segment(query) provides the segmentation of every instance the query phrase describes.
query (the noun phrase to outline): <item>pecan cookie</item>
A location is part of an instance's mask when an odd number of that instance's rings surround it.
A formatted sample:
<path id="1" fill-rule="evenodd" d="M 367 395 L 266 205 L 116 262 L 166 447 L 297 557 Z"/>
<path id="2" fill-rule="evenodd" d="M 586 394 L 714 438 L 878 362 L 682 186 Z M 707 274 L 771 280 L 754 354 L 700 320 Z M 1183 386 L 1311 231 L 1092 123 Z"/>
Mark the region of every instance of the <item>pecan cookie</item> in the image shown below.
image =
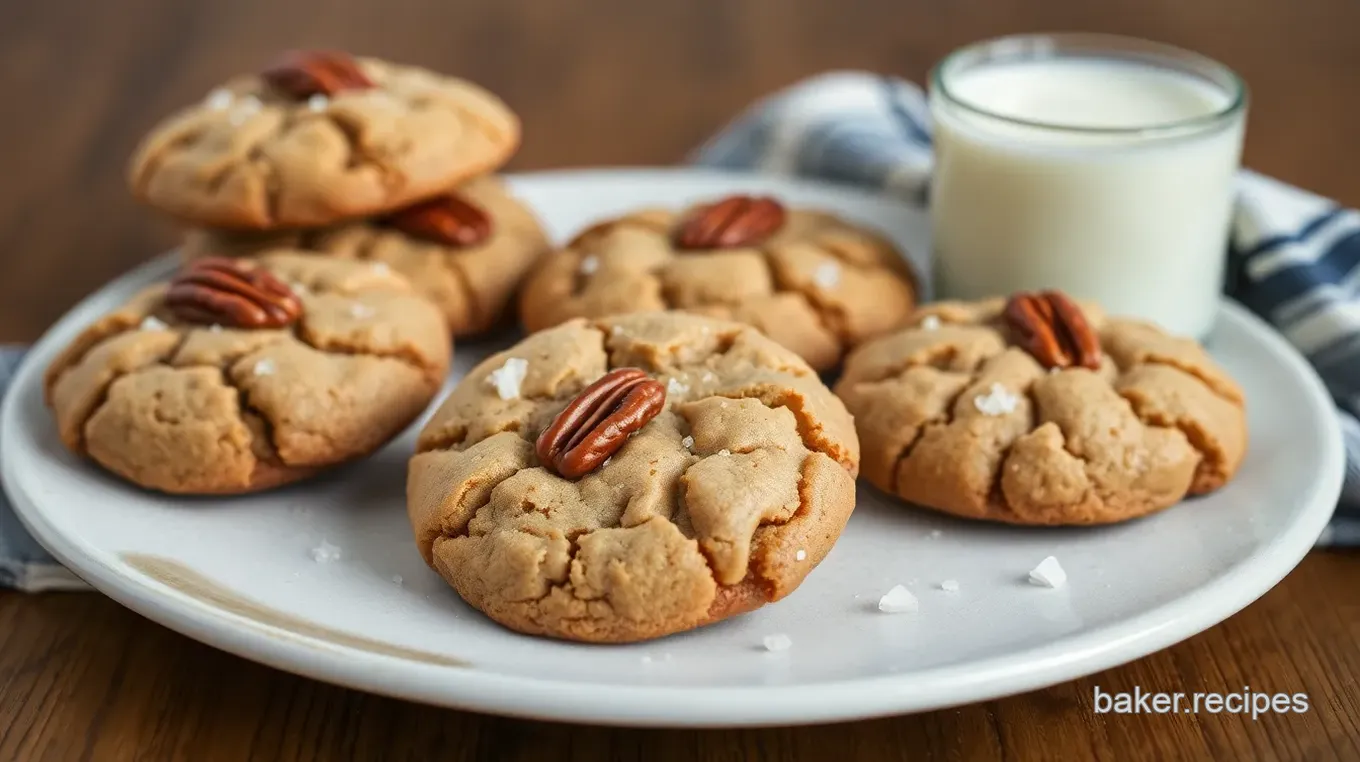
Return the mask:
<path id="1" fill-rule="evenodd" d="M 682 212 L 645 210 L 588 228 L 562 251 L 546 258 L 525 286 L 521 300 L 521 319 L 531 332 L 573 318 L 667 309 L 679 309 L 754 325 L 822 371 L 834 367 L 851 347 L 901 325 L 913 307 L 915 290 L 907 264 L 889 241 L 825 212 L 787 209 L 775 199 L 734 196 Z"/>
<path id="2" fill-rule="evenodd" d="M 965 517 L 1023 524 L 1101 524 L 1127 520 L 1169 507 L 1189 495 L 1211 492 L 1230 480 L 1242 462 L 1248 441 L 1243 392 L 1194 341 L 1171 336 L 1147 322 L 1105 317 L 1097 307 L 1075 304 L 1059 293 L 1047 292 L 973 303 L 939 303 L 917 312 L 910 328 L 866 344 L 853 353 L 835 390 L 857 418 L 866 478 L 881 489 L 918 504 Z"/>
<path id="3" fill-rule="evenodd" d="M 129 166 L 129 182 L 137 198 L 189 223 L 217 227 L 251 229 L 327 226 L 349 218 L 383 213 L 438 194 L 467 179 L 501 166 L 518 146 L 520 126 L 516 116 L 497 97 L 470 82 L 411 67 L 332 52 L 308 51 L 287 54 L 259 74 L 239 77 L 212 91 L 203 101 L 180 111 L 155 127 L 136 150 Z"/>
<path id="4" fill-rule="evenodd" d="M 582 641 L 623 642 L 665 636 L 745 612 L 787 596 L 825 556 L 853 511 L 859 452 L 851 417 L 805 362 L 748 326 L 679 313 L 646 313 L 588 321 L 578 319 L 540 333 L 485 361 L 467 375 L 422 431 L 408 474 L 408 509 L 420 553 L 469 603 L 503 625 L 520 632 Z"/>
<path id="5" fill-rule="evenodd" d="M 450 340 L 438 311 L 386 267 L 279 252 L 250 262 L 205 258 L 185 268 L 169 282 L 153 286 L 85 330 L 46 370 L 46 396 L 64 445 L 127 480 L 148 489 L 185 494 L 229 494 L 259 490 L 300 479 L 327 467 L 371 453 L 410 424 L 437 393 L 450 361 Z"/>
<path id="6" fill-rule="evenodd" d="M 280 247 L 320 252 L 344 259 L 362 259 L 385 263 L 409 280 L 416 290 L 440 306 L 455 337 L 482 333 L 501 321 L 524 274 L 548 250 L 548 241 L 534 213 L 510 193 L 501 180 L 489 176 L 471 180 L 454 191 L 383 217 L 357 221 L 329 228 L 269 233 L 254 233 L 204 229 L 190 230 L 181 248 L 184 255 L 191 259 L 203 256 L 253 256 Z"/>

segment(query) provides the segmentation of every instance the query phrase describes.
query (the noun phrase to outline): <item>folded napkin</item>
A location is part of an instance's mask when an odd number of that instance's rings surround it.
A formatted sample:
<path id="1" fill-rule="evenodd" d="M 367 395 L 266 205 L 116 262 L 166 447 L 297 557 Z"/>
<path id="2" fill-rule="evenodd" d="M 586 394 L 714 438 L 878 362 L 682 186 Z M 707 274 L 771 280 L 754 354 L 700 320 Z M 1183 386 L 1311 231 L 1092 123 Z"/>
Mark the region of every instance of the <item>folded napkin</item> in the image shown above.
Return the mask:
<path id="1" fill-rule="evenodd" d="M 1335 518 L 1318 545 L 1360 546 L 1360 424 L 1354 416 L 1360 405 L 1360 301 L 1352 296 L 1360 279 L 1360 213 L 1339 208 L 1330 201 L 1250 172 L 1243 172 L 1238 183 L 1238 201 L 1230 252 L 1228 294 L 1271 323 L 1313 363 L 1335 398 L 1347 453 L 1346 481 Z M 759 102 L 690 157 L 698 165 L 800 176 L 872 189 L 920 206 L 927 202 L 931 155 L 931 129 L 924 95 L 917 85 L 864 73 L 832 73 L 812 79 Z M 77 588 L 82 583 L 58 565 L 27 536 L 0 497 L 0 585 L 29 590 Z M 0 395 L 23 351 L 19 348 L 0 349 Z"/>

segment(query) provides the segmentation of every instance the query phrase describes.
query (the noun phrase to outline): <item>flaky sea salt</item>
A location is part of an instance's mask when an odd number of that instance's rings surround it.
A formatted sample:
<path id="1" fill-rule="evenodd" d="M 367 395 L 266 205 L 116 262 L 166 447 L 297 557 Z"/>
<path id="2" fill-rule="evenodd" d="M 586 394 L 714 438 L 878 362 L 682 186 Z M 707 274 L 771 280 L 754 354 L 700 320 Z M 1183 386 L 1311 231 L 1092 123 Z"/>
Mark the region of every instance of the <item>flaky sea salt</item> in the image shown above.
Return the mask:
<path id="1" fill-rule="evenodd" d="M 987 394 L 974 397 L 974 406 L 981 412 L 990 416 L 998 416 L 1013 412 L 1017 407 L 1019 400 L 1018 396 L 998 383 L 993 383 Z"/>
<path id="2" fill-rule="evenodd" d="M 702 381 L 705 383 L 712 383 L 716 380 L 716 376 L 710 371 L 705 371 L 702 376 Z"/>
<path id="3" fill-rule="evenodd" d="M 920 326 L 922 329 L 931 331 L 936 330 L 940 327 L 941 323 L 940 319 L 934 315 L 928 315 L 922 319 Z"/>
<path id="4" fill-rule="evenodd" d="M 936 529 L 932 530 L 928 533 L 928 537 L 933 540 L 933 539 L 937 539 L 943 535 L 941 530 Z"/>
<path id="5" fill-rule="evenodd" d="M 528 360 L 513 357 L 507 359 L 501 367 L 491 372 L 487 378 L 488 382 L 496 391 L 499 397 L 503 400 L 517 399 L 520 395 L 522 383 L 527 374 Z"/>
<path id="6" fill-rule="evenodd" d="M 959 583 L 955 580 L 949 579 L 941 582 L 939 586 L 942 591 L 953 593 L 958 592 L 960 588 Z"/>
<path id="7" fill-rule="evenodd" d="M 881 612 L 893 614 L 915 612 L 919 609 L 919 601 L 907 588 L 899 584 L 892 588 L 879 599 L 878 608 Z"/>
<path id="8" fill-rule="evenodd" d="M 153 331 L 163 331 L 169 328 L 168 324 L 154 316 L 146 316 L 141 322 L 139 326 L 140 330 Z"/>
<path id="9" fill-rule="evenodd" d="M 792 640 L 787 634 L 780 633 L 765 636 L 762 641 L 764 648 L 770 652 L 780 652 L 788 650 L 792 644 Z"/>
<path id="10" fill-rule="evenodd" d="M 591 255 L 584 258 L 579 265 L 579 272 L 584 275 L 591 275 L 598 271 L 600 265 L 599 260 L 596 256 Z"/>
<path id="11" fill-rule="evenodd" d="M 1035 568 L 1030 571 L 1028 576 L 1029 582 L 1033 585 L 1057 589 L 1062 587 L 1066 584 L 1067 576 L 1056 558 L 1052 556 L 1047 556 Z"/>
<path id="12" fill-rule="evenodd" d="M 818 266 L 814 271 L 812 277 L 815 284 L 819 287 L 825 289 L 830 289 L 836 287 L 839 283 L 841 279 L 841 268 L 837 263 L 831 262 L 825 262 Z"/>
<path id="13" fill-rule="evenodd" d="M 223 329 L 220 324 L 212 324 L 208 329 L 210 333 L 221 333 Z"/>
<path id="14" fill-rule="evenodd" d="M 233 125 L 238 125 L 242 124 L 250 117 L 259 111 L 262 105 L 261 101 L 254 96 L 247 95 L 235 104 L 229 116 L 229 122 Z"/>
<path id="15" fill-rule="evenodd" d="M 234 96 L 232 92 L 225 88 L 217 88 L 210 92 L 205 100 L 207 107 L 213 110 L 219 111 L 227 109 L 234 102 Z"/>
<path id="16" fill-rule="evenodd" d="M 623 329 L 620 325 L 615 325 L 611 327 L 610 332 L 611 336 L 621 336 L 623 333 Z"/>
<path id="17" fill-rule="evenodd" d="M 723 448 L 716 453 L 720 456 L 731 456 L 731 451 L 727 448 Z"/>
<path id="18" fill-rule="evenodd" d="M 806 559 L 807 555 L 805 549 L 798 549 L 795 554 L 795 561 L 802 561 Z"/>
<path id="19" fill-rule="evenodd" d="M 682 445 L 687 449 L 692 449 L 694 445 L 694 440 L 692 436 L 686 435 L 682 440 Z"/>
<path id="20" fill-rule="evenodd" d="M 674 378 L 669 378 L 667 382 L 667 394 L 670 396 L 679 396 L 688 393 L 690 389 L 689 386 L 681 382 Z"/>
<path id="21" fill-rule="evenodd" d="M 323 540 L 319 545 L 311 549 L 310 554 L 314 561 L 318 563 L 328 563 L 337 561 L 341 559 L 341 548 L 327 541 Z"/>
<path id="22" fill-rule="evenodd" d="M 390 274 L 391 271 L 390 266 L 383 262 L 373 262 L 370 266 L 373 271 L 381 275 L 385 275 Z"/>
<path id="23" fill-rule="evenodd" d="M 314 112 L 321 112 L 327 109 L 329 102 L 328 97 L 319 93 L 311 96 L 307 101 L 307 105 L 308 109 Z"/>
<path id="24" fill-rule="evenodd" d="M 397 585 L 403 585 L 404 581 L 402 575 L 396 574 L 390 577 L 391 582 Z"/>
<path id="25" fill-rule="evenodd" d="M 365 319 L 373 317 L 376 313 L 375 309 L 371 306 L 356 302 L 351 304 L 349 308 L 349 312 L 350 316 L 356 319 Z"/>
<path id="26" fill-rule="evenodd" d="M 255 376 L 267 376 L 271 375 L 277 370 L 273 360 L 267 358 L 257 361 L 253 367 L 252 371 Z"/>

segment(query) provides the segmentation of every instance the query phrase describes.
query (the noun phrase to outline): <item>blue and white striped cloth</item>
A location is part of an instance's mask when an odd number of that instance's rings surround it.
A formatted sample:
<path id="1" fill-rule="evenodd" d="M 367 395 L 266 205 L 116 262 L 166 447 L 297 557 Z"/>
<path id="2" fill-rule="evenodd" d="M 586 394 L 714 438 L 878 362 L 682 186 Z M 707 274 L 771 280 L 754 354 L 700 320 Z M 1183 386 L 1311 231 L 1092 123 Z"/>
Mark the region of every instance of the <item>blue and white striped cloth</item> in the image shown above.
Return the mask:
<path id="1" fill-rule="evenodd" d="M 1230 295 L 1266 319 L 1307 356 L 1324 379 L 1337 402 L 1348 457 L 1346 480 L 1338 512 L 1318 545 L 1360 546 L 1360 424 L 1355 417 L 1360 401 L 1360 212 L 1342 209 L 1325 199 L 1247 171 L 1241 175 L 1230 257 Z M 931 131 L 924 95 L 914 84 L 868 74 L 847 72 L 824 75 L 762 100 L 690 157 L 698 165 L 793 175 L 875 189 L 915 204 L 926 204 L 931 163 Z M 30 590 L 73 588 L 81 585 L 26 535 L 0 496 L 0 585 Z M 0 394 L 22 352 L 20 348 L 0 349 Z"/>

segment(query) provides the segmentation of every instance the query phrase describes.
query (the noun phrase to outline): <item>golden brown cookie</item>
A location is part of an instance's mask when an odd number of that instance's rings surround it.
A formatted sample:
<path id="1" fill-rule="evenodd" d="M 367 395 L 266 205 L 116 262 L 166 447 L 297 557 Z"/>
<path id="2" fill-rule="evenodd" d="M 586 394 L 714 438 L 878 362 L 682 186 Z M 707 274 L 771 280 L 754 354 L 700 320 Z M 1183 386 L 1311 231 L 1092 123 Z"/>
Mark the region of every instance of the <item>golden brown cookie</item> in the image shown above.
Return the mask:
<path id="1" fill-rule="evenodd" d="M 1248 438 L 1243 393 L 1194 341 L 1170 336 L 1155 326 L 1127 319 L 1108 318 L 1090 304 L 1073 309 L 1085 319 L 1086 329 L 1039 303 L 1008 305 L 1000 299 L 973 303 L 939 303 L 916 312 L 910 328 L 866 344 L 853 353 L 835 390 L 856 417 L 864 458 L 864 476 L 877 487 L 914 503 L 965 517 L 1023 524 L 1101 524 L 1127 520 L 1169 507 L 1188 495 L 1213 491 L 1231 479 L 1244 458 Z M 1086 351 L 1079 348 L 1081 337 L 1089 337 Z"/>
<path id="2" fill-rule="evenodd" d="M 87 328 L 46 370 L 46 396 L 65 446 L 137 485 L 169 493 L 226 494 L 254 491 L 294 481 L 327 467 L 369 454 L 403 430 L 427 407 L 445 377 L 452 350 L 447 330 L 437 310 L 388 269 L 367 264 L 280 252 L 245 264 L 225 262 L 258 280 L 255 267 L 277 277 L 280 293 L 247 283 L 221 268 L 149 287 L 126 305 Z"/>
<path id="3" fill-rule="evenodd" d="M 644 210 L 590 228 L 560 252 L 546 258 L 525 285 L 521 299 L 521 320 L 531 332 L 577 317 L 595 317 L 639 311 L 678 309 L 751 324 L 801 356 L 820 372 L 835 367 L 850 348 L 900 325 L 914 306 L 914 287 L 907 264 L 887 240 L 825 212 L 784 209 L 772 200 L 734 197 L 683 211 Z"/>
<path id="4" fill-rule="evenodd" d="M 463 379 L 422 431 L 408 474 L 408 509 L 421 555 L 472 606 L 519 632 L 583 641 L 624 642 L 659 637 L 717 621 L 783 598 L 821 561 L 843 528 L 854 506 L 858 448 L 851 417 L 805 362 L 748 326 L 679 313 L 648 313 L 589 321 L 579 319 L 537 334 L 481 363 Z M 578 479 L 557 476 L 557 458 L 542 462 L 535 447 L 541 433 L 591 385 L 612 369 L 639 368 L 666 391 L 658 412 L 629 437 L 617 439 L 612 456 Z M 561 445 L 594 447 L 616 419 L 606 407 L 593 429 L 579 418 Z M 641 402 L 620 396 L 615 402 L 634 412 Z"/>
<path id="5" fill-rule="evenodd" d="M 410 281 L 417 291 L 433 301 L 443 312 L 455 337 L 479 334 L 501 322 L 524 275 L 548 249 L 548 241 L 538 219 L 528 207 L 512 195 L 501 180 L 490 176 L 475 179 L 459 187 L 455 194 L 484 215 L 488 231 L 482 239 L 467 245 L 421 233 L 408 233 L 388 218 L 356 221 L 329 228 L 271 233 L 250 233 L 203 229 L 190 230 L 181 248 L 184 255 L 191 259 L 203 256 L 253 256 L 281 247 L 325 253 L 340 258 L 383 262 Z"/>
<path id="6" fill-rule="evenodd" d="M 154 127 L 135 151 L 129 166 L 129 183 L 137 198 L 171 215 L 196 225 L 253 230 L 328 226 L 347 219 L 382 213 L 439 193 L 504 164 L 519 143 L 519 120 L 498 97 L 467 81 L 375 59 L 344 59 L 359 70 L 362 81 L 300 90 L 285 77 L 256 74 L 235 78 Z"/>

